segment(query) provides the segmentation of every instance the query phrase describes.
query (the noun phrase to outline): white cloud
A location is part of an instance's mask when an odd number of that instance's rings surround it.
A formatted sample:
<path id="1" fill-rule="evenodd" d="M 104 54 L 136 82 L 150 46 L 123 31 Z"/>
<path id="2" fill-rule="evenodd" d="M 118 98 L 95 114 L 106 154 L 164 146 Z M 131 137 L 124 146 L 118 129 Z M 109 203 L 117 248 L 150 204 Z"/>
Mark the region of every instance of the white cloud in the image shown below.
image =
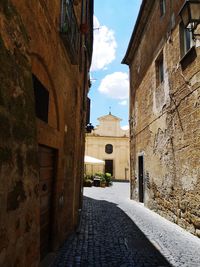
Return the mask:
<path id="1" fill-rule="evenodd" d="M 90 74 L 90 80 L 93 85 L 95 83 L 97 79 L 94 77 L 93 76 L 91 71 Z"/>
<path id="2" fill-rule="evenodd" d="M 119 72 L 114 72 L 114 73 L 107 75 L 103 78 L 98 89 L 98 91 L 110 98 L 115 99 L 125 100 L 128 99 L 129 82 L 129 78 L 127 73 Z"/>
<path id="3" fill-rule="evenodd" d="M 109 29 L 105 26 L 100 24 L 97 18 L 94 16 L 94 34 L 93 55 L 91 68 L 91 71 L 95 71 L 103 69 L 105 69 L 107 65 L 111 63 L 116 57 L 115 53 L 116 53 L 117 44 L 115 38 L 114 31 L 110 29 Z"/>
<path id="4" fill-rule="evenodd" d="M 127 104 L 127 100 L 123 100 L 121 101 L 117 104 L 124 106 L 128 105 Z"/>
<path id="5" fill-rule="evenodd" d="M 125 125 L 125 126 L 120 127 L 124 130 L 129 130 L 129 125 Z"/>

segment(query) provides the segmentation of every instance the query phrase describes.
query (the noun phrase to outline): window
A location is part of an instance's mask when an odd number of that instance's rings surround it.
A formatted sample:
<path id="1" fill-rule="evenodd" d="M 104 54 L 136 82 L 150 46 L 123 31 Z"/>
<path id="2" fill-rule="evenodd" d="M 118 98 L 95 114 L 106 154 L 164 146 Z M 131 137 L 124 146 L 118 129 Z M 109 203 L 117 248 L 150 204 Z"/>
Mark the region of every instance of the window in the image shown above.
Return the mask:
<path id="1" fill-rule="evenodd" d="M 160 15 L 161 17 L 165 15 L 166 11 L 166 0 L 160 0 Z"/>
<path id="2" fill-rule="evenodd" d="M 105 147 L 105 151 L 107 154 L 111 154 L 113 151 L 113 146 L 111 144 L 107 144 Z"/>
<path id="3" fill-rule="evenodd" d="M 78 64 L 79 43 L 79 30 L 75 13 L 72 0 L 62 0 L 61 13 L 61 36 L 68 52 L 72 64 Z"/>
<path id="4" fill-rule="evenodd" d="M 43 121 L 48 123 L 48 119 L 49 103 L 49 93 L 48 91 L 43 85 L 37 78 L 35 75 L 32 75 L 34 91 L 35 99 L 35 109 L 36 115 L 39 119 L 43 120 Z"/>
<path id="5" fill-rule="evenodd" d="M 182 57 L 187 54 L 188 50 L 189 51 L 193 44 L 192 38 L 192 34 L 189 30 L 184 27 L 183 23 L 181 23 L 180 26 L 180 43 L 181 53 L 181 57 Z"/>
<path id="6" fill-rule="evenodd" d="M 159 86 L 164 80 L 164 70 L 163 57 L 163 53 L 161 53 L 157 59 L 156 62 L 156 86 Z"/>

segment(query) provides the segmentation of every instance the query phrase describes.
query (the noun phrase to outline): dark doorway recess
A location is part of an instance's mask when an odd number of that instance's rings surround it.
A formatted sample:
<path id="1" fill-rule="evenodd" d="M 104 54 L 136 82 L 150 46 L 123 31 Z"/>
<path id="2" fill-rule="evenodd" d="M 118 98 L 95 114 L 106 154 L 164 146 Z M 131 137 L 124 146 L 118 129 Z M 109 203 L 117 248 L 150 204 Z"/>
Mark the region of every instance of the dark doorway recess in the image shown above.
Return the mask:
<path id="1" fill-rule="evenodd" d="M 39 155 L 40 175 L 40 259 L 42 260 L 48 253 L 51 249 L 51 241 L 52 223 L 53 219 L 52 212 L 53 188 L 55 173 L 55 168 L 56 150 L 55 150 L 51 148 L 40 145 L 38 151 Z"/>
<path id="2" fill-rule="evenodd" d="M 105 160 L 105 173 L 110 173 L 113 177 L 113 160 Z"/>
<path id="3" fill-rule="evenodd" d="M 144 202 L 144 158 L 143 156 L 139 156 L 138 159 L 138 166 L 139 182 L 139 202 Z"/>

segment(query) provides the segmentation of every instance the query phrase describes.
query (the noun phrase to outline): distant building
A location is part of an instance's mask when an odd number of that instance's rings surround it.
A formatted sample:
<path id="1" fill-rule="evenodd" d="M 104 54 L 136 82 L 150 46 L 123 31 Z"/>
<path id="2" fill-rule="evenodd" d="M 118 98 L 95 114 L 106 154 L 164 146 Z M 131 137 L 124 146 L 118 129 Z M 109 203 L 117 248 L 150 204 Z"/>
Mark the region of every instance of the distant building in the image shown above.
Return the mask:
<path id="1" fill-rule="evenodd" d="M 184 0 L 174 1 L 163 0 L 159 1 L 147 1 L 143 0 L 139 14 L 123 63 L 128 64 L 130 69 L 130 116 L 131 192 L 131 198 L 139 201 L 168 219 L 178 224 L 192 233 L 200 237 L 200 210 L 199 206 L 200 200 L 200 122 L 200 40 L 192 40 L 192 35 L 190 31 L 185 29 L 178 13 L 185 2 Z M 196 12 L 200 18 L 200 6 L 196 4 Z"/>
<path id="2" fill-rule="evenodd" d="M 129 130 L 123 130 L 120 126 L 120 121 L 121 119 L 109 113 L 108 115 L 103 116 L 98 119 L 100 123 L 91 133 L 86 135 L 86 141 L 85 154 L 105 161 L 105 165 L 98 165 L 91 167 L 87 166 L 87 173 L 104 172 L 112 173 L 110 174 L 116 179 L 125 180 L 129 180 Z"/>
<path id="3" fill-rule="evenodd" d="M 22 267 L 38 267 L 40 262 L 50 252 L 57 250 L 68 236 L 74 231 L 78 223 L 82 192 L 82 180 L 84 168 L 85 127 L 86 123 L 87 95 L 90 84 L 88 77 L 92 54 L 93 36 L 93 0 L 55 0 L 47 1 L 43 0 L 31 1 L 7 0 L 0 2 L 0 19 L 1 23 L 0 32 L 0 266 L 5 267 L 17 266 Z"/>

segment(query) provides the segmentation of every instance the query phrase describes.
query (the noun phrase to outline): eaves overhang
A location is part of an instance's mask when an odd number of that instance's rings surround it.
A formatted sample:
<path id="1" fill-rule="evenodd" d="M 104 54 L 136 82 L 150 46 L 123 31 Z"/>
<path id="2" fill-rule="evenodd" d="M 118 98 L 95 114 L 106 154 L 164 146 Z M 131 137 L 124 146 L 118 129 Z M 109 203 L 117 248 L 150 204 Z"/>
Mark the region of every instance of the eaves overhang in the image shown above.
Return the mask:
<path id="1" fill-rule="evenodd" d="M 124 64 L 130 65 L 130 64 L 139 45 L 146 25 L 149 17 L 150 12 L 155 2 L 154 0 L 143 0 L 141 5 L 140 8 L 138 16 L 132 33 L 126 53 L 121 63 Z"/>

